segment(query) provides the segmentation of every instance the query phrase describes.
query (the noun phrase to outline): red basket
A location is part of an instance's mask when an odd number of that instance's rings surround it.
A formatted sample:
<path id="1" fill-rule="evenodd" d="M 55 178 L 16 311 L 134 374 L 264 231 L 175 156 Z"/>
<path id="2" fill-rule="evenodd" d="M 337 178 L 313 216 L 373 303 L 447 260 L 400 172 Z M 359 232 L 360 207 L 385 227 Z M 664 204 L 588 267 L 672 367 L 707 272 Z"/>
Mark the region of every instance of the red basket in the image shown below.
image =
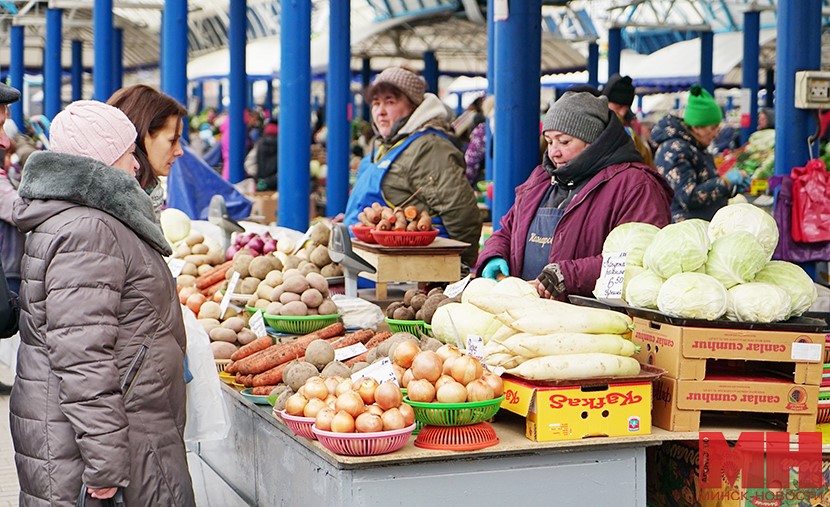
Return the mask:
<path id="1" fill-rule="evenodd" d="M 406 444 L 417 425 L 413 424 L 403 429 L 378 432 L 374 433 L 338 433 L 320 430 L 313 425 L 312 430 L 320 444 L 336 454 L 355 456 L 366 456 L 384 454 L 399 450 Z"/>
<path id="2" fill-rule="evenodd" d="M 312 427 L 316 418 L 295 416 L 289 414 L 284 410 L 279 412 L 283 420 L 290 429 L 297 435 L 309 439 L 314 440 L 317 438 L 312 431 Z"/>
<path id="3" fill-rule="evenodd" d="M 356 239 L 366 243 L 373 244 L 377 243 L 371 233 L 374 229 L 371 227 L 363 225 L 353 225 L 349 227 Z"/>
<path id="4" fill-rule="evenodd" d="M 412 232 L 400 231 L 386 231 L 372 230 L 371 233 L 378 244 L 383 246 L 398 247 L 409 247 L 426 246 L 433 242 L 440 232 L 436 229 L 428 231 L 416 231 Z"/>

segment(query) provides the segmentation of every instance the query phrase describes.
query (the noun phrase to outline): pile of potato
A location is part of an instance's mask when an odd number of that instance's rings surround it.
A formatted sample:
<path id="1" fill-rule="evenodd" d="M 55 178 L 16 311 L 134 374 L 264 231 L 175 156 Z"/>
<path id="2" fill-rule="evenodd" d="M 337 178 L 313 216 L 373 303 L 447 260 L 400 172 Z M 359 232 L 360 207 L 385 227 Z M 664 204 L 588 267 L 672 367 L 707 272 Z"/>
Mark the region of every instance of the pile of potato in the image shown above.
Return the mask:
<path id="1" fill-rule="evenodd" d="M 449 298 L 444 294 L 442 288 L 435 288 L 426 293 L 419 289 L 411 289 L 405 292 L 403 302 L 394 302 L 389 305 L 386 310 L 386 316 L 391 319 L 400 320 L 420 320 L 425 322 L 431 324 L 434 313 L 439 307 L 452 302 L 460 302 L 460 298 Z"/>
<path id="2" fill-rule="evenodd" d="M 200 233 L 192 231 L 186 238 L 174 246 L 174 252 L 172 257 L 184 260 L 185 264 L 180 274 L 177 278 L 177 286 L 184 287 L 193 285 L 197 277 L 206 273 L 214 267 L 219 265 L 225 262 L 224 256 L 219 247 L 212 247 L 205 243 L 205 237 Z"/>
<path id="3" fill-rule="evenodd" d="M 263 309 L 270 315 L 292 316 L 331 315 L 337 313 L 337 307 L 331 299 L 327 279 L 317 272 L 311 272 L 304 275 L 297 269 L 289 269 L 284 272 L 278 271 L 271 271 L 257 287 L 255 292 L 247 301 L 248 306 Z"/>
<path id="4" fill-rule="evenodd" d="M 219 305 L 214 302 L 207 302 L 203 304 L 197 320 L 210 337 L 212 351 L 215 359 L 230 359 L 231 355 L 241 346 L 256 340 L 257 336 L 252 330 L 248 328 L 247 313 L 243 312 L 223 320 L 219 319 Z"/>

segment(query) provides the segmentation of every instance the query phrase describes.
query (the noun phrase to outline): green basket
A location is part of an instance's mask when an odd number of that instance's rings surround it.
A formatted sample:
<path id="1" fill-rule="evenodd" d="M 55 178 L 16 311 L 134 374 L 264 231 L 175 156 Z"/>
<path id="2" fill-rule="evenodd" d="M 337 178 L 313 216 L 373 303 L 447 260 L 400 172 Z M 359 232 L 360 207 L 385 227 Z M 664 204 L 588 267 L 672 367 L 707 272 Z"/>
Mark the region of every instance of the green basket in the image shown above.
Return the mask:
<path id="1" fill-rule="evenodd" d="M 254 314 L 257 312 L 265 313 L 265 309 L 257 308 L 250 306 L 246 305 L 245 307 L 247 311 L 253 315 Z"/>
<path id="2" fill-rule="evenodd" d="M 395 333 L 400 332 L 407 332 L 417 337 L 427 334 L 425 321 L 421 320 L 399 320 L 387 318 L 385 320 L 391 331 Z"/>
<path id="3" fill-rule="evenodd" d="M 280 333 L 298 334 L 298 335 L 311 333 L 324 328 L 338 321 L 341 314 L 302 316 L 282 316 L 272 315 L 265 313 L 264 316 L 266 323 L 276 331 Z"/>
<path id="4" fill-rule="evenodd" d="M 504 395 L 495 399 L 477 402 L 453 403 L 427 403 L 411 401 L 408 397 L 404 397 L 404 402 L 412 406 L 415 414 L 415 419 L 424 425 L 443 426 L 461 426 L 470 425 L 485 421 L 494 416 L 498 412 Z"/>

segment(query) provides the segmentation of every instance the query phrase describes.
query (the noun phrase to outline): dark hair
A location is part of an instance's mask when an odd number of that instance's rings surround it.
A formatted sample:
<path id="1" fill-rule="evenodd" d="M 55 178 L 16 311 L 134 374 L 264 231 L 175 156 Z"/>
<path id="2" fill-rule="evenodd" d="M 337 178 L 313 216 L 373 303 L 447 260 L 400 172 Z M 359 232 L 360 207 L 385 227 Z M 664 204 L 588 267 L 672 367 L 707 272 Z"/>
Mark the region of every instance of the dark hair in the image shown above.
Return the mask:
<path id="1" fill-rule="evenodd" d="M 410 104 L 412 110 L 416 109 L 416 106 L 403 91 L 394 85 L 388 82 L 381 82 L 372 85 L 366 89 L 364 96 L 367 104 L 371 105 L 372 102 L 375 95 L 381 93 L 391 93 L 395 98 L 399 100 L 403 98 Z"/>
<path id="2" fill-rule="evenodd" d="M 162 129 L 170 117 L 177 117 L 178 122 L 187 115 L 185 108 L 171 97 L 147 85 L 137 84 L 117 91 L 111 96 L 107 103 L 119 109 L 126 114 L 135 127 L 137 132 L 135 155 L 140 167 L 136 175 L 140 185 L 145 190 L 155 187 L 158 183 L 158 178 L 155 174 L 149 161 L 144 142 L 146 135 L 153 136 Z"/>

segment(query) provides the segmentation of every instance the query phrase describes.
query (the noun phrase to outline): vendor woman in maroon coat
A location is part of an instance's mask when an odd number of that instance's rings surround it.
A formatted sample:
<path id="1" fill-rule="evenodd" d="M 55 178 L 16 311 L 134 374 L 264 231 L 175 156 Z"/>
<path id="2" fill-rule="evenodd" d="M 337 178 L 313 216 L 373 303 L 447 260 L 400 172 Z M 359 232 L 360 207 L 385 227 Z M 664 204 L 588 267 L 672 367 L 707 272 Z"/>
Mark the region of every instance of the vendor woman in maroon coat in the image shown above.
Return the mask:
<path id="1" fill-rule="evenodd" d="M 607 99 L 583 92 L 567 92 L 548 110 L 543 123 L 543 133 L 548 145 L 543 162 L 516 191 L 515 204 L 501 220 L 500 229 L 488 239 L 479 258 L 478 273 L 485 277 L 515 276 L 534 281 L 541 297 L 563 299 L 568 295 L 590 295 L 600 274 L 603 243 L 610 231 L 620 224 L 631 222 L 643 222 L 662 227 L 670 223 L 670 206 L 672 191 L 663 178 L 643 162 L 633 143 L 614 113 L 608 109 Z"/>

